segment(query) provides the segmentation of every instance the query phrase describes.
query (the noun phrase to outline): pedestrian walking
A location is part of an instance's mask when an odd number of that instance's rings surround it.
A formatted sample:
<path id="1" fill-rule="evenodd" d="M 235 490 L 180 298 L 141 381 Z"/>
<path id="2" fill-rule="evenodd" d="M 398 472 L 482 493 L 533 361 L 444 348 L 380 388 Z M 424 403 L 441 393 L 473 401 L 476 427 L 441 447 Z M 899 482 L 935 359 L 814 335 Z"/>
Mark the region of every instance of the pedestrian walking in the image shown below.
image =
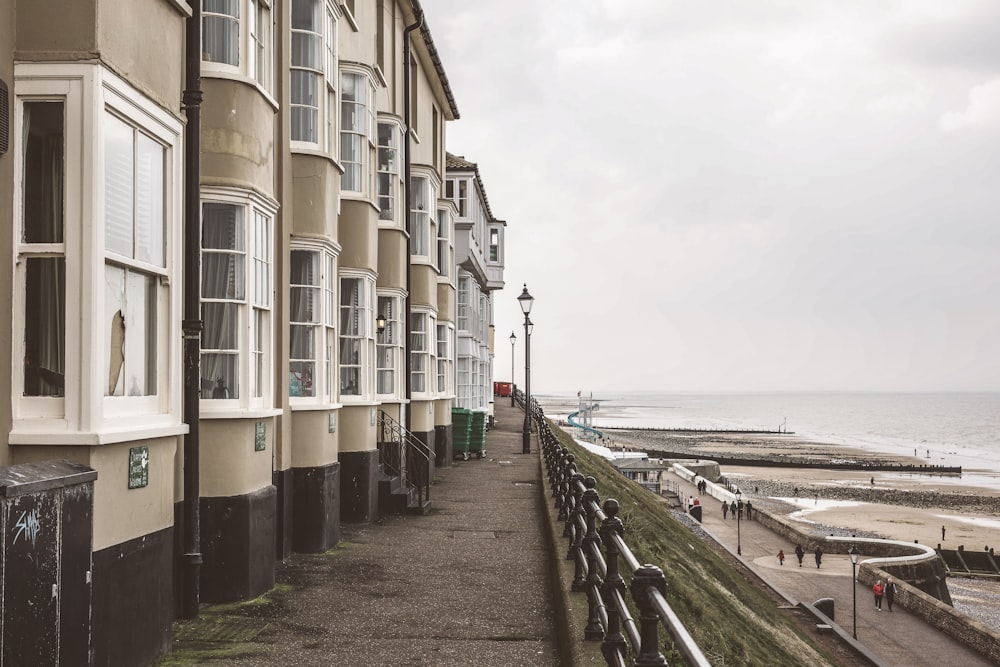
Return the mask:
<path id="1" fill-rule="evenodd" d="M 783 552 L 783 550 L 779 549 L 779 551 L 777 555 L 778 561 L 780 566 L 783 566 L 785 558 L 785 556 Z"/>
<path id="2" fill-rule="evenodd" d="M 736 501 L 732 501 L 730 505 L 730 511 L 732 519 L 735 520 L 737 519 L 737 505 Z"/>
<path id="3" fill-rule="evenodd" d="M 741 498 L 737 504 L 737 510 L 739 519 L 742 520 L 744 511 L 744 503 Z"/>
<path id="4" fill-rule="evenodd" d="M 752 505 L 751 501 L 748 500 L 746 503 L 746 517 L 748 521 L 752 521 Z"/>
<path id="5" fill-rule="evenodd" d="M 943 525 L 942 524 L 941 531 L 941 537 L 942 541 L 945 541 L 946 527 Z"/>
<path id="6" fill-rule="evenodd" d="M 727 518 L 729 506 L 727 502 L 723 500 L 722 503 L 722 511 L 724 520 Z"/>
<path id="7" fill-rule="evenodd" d="M 799 567 L 802 567 L 804 555 L 805 553 L 803 549 L 801 544 L 797 544 L 795 551 L 796 556 L 798 561 Z"/>
<path id="8" fill-rule="evenodd" d="M 815 561 L 817 569 L 821 568 L 821 564 L 823 552 L 819 546 L 817 546 L 814 552 Z"/>
<path id="9" fill-rule="evenodd" d="M 875 607 L 879 613 L 882 609 L 882 605 L 885 589 L 883 582 L 879 578 L 873 586 L 873 590 Z"/>
<path id="10" fill-rule="evenodd" d="M 891 577 L 889 577 L 884 588 L 884 594 L 889 613 L 892 612 L 895 595 L 897 591 L 896 585 Z"/>

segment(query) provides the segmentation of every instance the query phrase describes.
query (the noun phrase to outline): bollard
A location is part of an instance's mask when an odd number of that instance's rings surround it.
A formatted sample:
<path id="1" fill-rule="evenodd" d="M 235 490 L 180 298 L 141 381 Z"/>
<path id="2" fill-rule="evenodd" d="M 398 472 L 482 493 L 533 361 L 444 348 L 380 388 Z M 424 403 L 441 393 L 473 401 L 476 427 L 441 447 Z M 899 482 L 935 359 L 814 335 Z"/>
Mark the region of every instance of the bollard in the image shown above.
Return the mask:
<path id="1" fill-rule="evenodd" d="M 665 578 L 661 569 L 653 565 L 646 564 L 637 569 L 633 574 L 630 588 L 633 600 L 639 610 L 640 632 L 640 647 L 634 662 L 635 667 L 667 667 L 668 663 L 659 651 L 658 633 L 659 619 L 654 606 L 650 598 L 650 589 L 656 589 L 666 596 L 666 585 Z"/>
<path id="2" fill-rule="evenodd" d="M 606 577 L 602 587 L 602 595 L 607 607 L 608 628 L 601 646 L 601 650 L 607 664 L 611 665 L 620 663 L 614 656 L 626 656 L 627 642 L 621 631 L 621 618 L 618 606 L 614 602 L 616 593 L 625 593 L 625 583 L 620 574 L 619 565 L 620 552 L 615 537 L 623 535 L 624 531 L 623 523 L 617 515 L 621 507 L 617 500 L 609 499 L 604 502 L 603 507 L 606 517 L 601 525 L 600 532 L 606 553 L 607 569 Z"/>
<path id="3" fill-rule="evenodd" d="M 588 597 L 588 621 L 584 631 L 584 640 L 593 641 L 602 639 L 604 632 L 600 622 L 599 607 L 599 593 L 602 582 L 598 572 L 598 554 L 601 544 L 601 540 L 596 527 L 597 513 L 599 502 L 599 495 L 596 489 L 596 479 L 588 475 L 584 481 L 585 490 L 582 495 L 581 503 L 586 515 L 586 523 L 587 529 L 582 545 L 587 562 L 587 574 L 585 585 Z"/>

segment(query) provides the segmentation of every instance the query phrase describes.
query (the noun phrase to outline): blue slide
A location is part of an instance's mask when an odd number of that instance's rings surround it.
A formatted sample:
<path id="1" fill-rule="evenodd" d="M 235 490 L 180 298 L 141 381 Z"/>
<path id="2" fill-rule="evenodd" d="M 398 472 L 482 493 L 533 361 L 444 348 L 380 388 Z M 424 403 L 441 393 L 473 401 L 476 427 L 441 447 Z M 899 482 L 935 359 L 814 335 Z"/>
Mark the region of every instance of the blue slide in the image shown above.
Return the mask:
<path id="1" fill-rule="evenodd" d="M 567 422 L 572 426 L 582 429 L 586 432 L 594 434 L 598 438 L 603 438 L 603 433 L 597 429 L 575 422 L 573 418 L 580 412 L 579 410 L 571 413 L 567 416 Z"/>

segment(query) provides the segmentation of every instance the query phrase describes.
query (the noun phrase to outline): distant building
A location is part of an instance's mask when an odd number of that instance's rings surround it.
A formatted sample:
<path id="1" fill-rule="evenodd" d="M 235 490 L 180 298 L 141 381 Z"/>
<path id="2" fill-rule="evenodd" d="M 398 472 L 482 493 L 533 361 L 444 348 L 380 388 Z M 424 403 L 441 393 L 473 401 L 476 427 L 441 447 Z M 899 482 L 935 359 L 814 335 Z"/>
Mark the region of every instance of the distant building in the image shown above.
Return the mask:
<path id="1" fill-rule="evenodd" d="M 200 157 L 196 275 L 186 265 L 185 176 L 189 121 L 185 106 L 185 35 L 193 8 L 183 0 L 153 0 L 37 3 L 0 0 L 0 201 L 13 203 L 0 209 L 0 282 L 11 319 L 0 332 L 0 369 L 10 380 L 0 402 L 0 428 L 8 434 L 0 465 L 65 458 L 98 471 L 94 489 L 92 577 L 85 585 L 92 604 L 92 653 L 95 664 L 144 664 L 166 649 L 191 560 L 201 555 L 200 600 L 216 602 L 251 598 L 273 587 L 275 565 L 293 551 L 321 552 L 338 542 L 341 522 L 367 522 L 379 518 L 380 424 L 395 423 L 429 448 L 438 466 L 450 464 L 452 406 L 488 410 L 493 372 L 492 295 L 503 286 L 505 223 L 492 217 L 476 165 L 452 165 L 445 152 L 446 125 L 460 114 L 419 1 L 245 0 L 202 5 Z M 186 444 L 184 339 L 186 327 L 200 340 L 200 375 L 193 384 L 198 407 L 200 552 L 184 558 Z M 200 279 L 199 322 L 185 322 L 184 287 Z M 145 482 L 133 484 L 129 465 L 141 460 Z"/>

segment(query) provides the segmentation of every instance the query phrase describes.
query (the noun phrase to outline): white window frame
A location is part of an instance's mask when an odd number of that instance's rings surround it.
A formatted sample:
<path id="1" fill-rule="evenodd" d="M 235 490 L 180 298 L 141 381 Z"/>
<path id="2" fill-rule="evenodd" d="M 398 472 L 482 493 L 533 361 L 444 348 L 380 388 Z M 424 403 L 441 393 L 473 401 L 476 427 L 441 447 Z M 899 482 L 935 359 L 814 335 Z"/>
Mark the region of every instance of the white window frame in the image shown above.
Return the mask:
<path id="1" fill-rule="evenodd" d="M 426 398 L 435 394 L 436 380 L 436 318 L 432 311 L 416 309 L 410 313 L 411 329 L 409 347 L 411 372 L 410 377 L 412 396 Z"/>
<path id="2" fill-rule="evenodd" d="M 403 317 L 404 297 L 401 292 L 380 291 L 377 296 L 377 306 L 376 317 L 385 317 L 386 325 L 382 333 L 377 333 L 376 366 L 376 392 L 379 399 L 386 400 L 402 398 L 402 390 L 403 364 L 405 351 L 404 344 L 405 330 Z M 390 391 L 383 391 L 387 384 Z"/>
<path id="3" fill-rule="evenodd" d="M 200 409 L 203 417 L 224 417 L 249 411 L 266 409 L 272 406 L 274 389 L 272 351 L 274 323 L 273 308 L 274 299 L 273 250 L 275 229 L 274 220 L 278 207 L 277 202 L 263 197 L 255 192 L 229 188 L 201 186 L 201 211 L 208 205 L 223 205 L 240 212 L 243 248 L 208 250 L 209 254 L 220 252 L 243 257 L 241 278 L 244 286 L 242 295 L 222 298 L 205 297 L 205 291 L 208 287 L 203 277 L 201 296 L 203 328 L 202 334 L 201 389 Z M 216 392 L 204 356 L 213 354 L 204 337 L 211 335 L 204 308 L 207 303 L 232 303 L 236 311 L 235 344 L 232 348 L 219 349 L 219 353 L 236 357 L 236 387 L 222 386 Z M 202 271 L 206 270 L 206 249 L 202 248 Z"/>
<path id="4" fill-rule="evenodd" d="M 345 270 L 341 270 L 339 285 L 340 290 L 338 327 L 339 335 L 339 394 L 341 402 L 345 404 L 351 403 L 370 402 L 374 399 L 375 359 L 375 324 L 374 320 L 375 300 L 375 279 L 371 274 Z M 352 393 L 345 391 L 347 376 L 345 372 L 353 368 L 357 369 L 357 380 L 356 391 Z M 360 287 L 357 299 L 347 302 L 355 292 L 353 286 Z M 348 344 L 354 347 L 355 357 L 347 356 L 349 352 Z"/>
<path id="5" fill-rule="evenodd" d="M 410 236 L 410 256 L 418 262 L 435 264 L 437 235 L 435 218 L 438 210 L 437 194 L 439 183 L 432 172 L 414 169 L 410 180 L 411 196 L 411 208 L 409 212 L 407 229 Z"/>
<path id="6" fill-rule="evenodd" d="M 451 323 L 439 321 L 437 325 L 437 339 L 436 343 L 437 361 L 437 373 L 436 394 L 440 397 L 447 397 L 452 395 L 454 390 L 454 359 L 453 355 L 455 335 L 454 327 Z"/>
<path id="7" fill-rule="evenodd" d="M 471 290 L 472 280 L 470 276 L 466 275 L 459 275 L 457 282 L 456 307 L 456 323 L 458 331 L 470 332 L 470 323 L 472 315 L 471 307 L 472 295 Z"/>
<path id="8" fill-rule="evenodd" d="M 402 185 L 400 164 L 402 128 L 398 120 L 378 120 L 377 126 L 377 200 L 379 211 L 379 225 L 398 227 L 402 218 L 400 214 Z"/>
<path id="9" fill-rule="evenodd" d="M 12 324 L 11 430 L 9 444 L 98 444 L 182 433 L 181 414 L 180 338 L 169 334 L 180 329 L 182 298 L 180 291 L 182 212 L 182 125 L 175 117 L 111 72 L 93 63 L 24 63 L 15 65 L 13 148 L 14 177 L 12 242 L 14 255 Z M 157 275 L 155 287 L 155 392 L 148 396 L 106 396 L 109 380 L 107 330 L 104 313 L 106 259 L 104 213 L 106 111 L 121 118 L 164 147 L 163 178 L 164 263 L 162 267 L 143 266 Z M 24 103 L 49 101 L 63 104 L 63 242 L 58 244 L 27 244 L 23 242 L 24 166 Z M 26 258 L 41 256 L 65 257 L 65 303 L 63 396 L 24 396 Z"/>
<path id="10" fill-rule="evenodd" d="M 455 271 L 453 249 L 453 233 L 454 225 L 452 211 L 449 207 L 440 207 L 438 211 L 437 228 L 437 249 L 436 264 L 439 276 L 439 281 L 449 282 Z"/>
<path id="11" fill-rule="evenodd" d="M 342 68 L 340 72 L 340 146 L 337 158 L 343 169 L 341 180 L 341 190 L 344 195 L 363 198 L 373 194 L 374 174 L 370 167 L 374 158 L 375 148 L 375 84 L 371 73 L 366 70 L 354 68 Z M 357 155 L 348 152 L 355 141 L 357 145 Z M 354 89 L 354 99 L 348 99 L 346 93 L 350 89 Z M 349 86 L 346 81 L 349 76 L 355 83 Z"/>
<path id="12" fill-rule="evenodd" d="M 203 10 L 203 26 L 206 19 L 214 17 L 230 21 L 236 26 L 237 36 L 234 42 L 236 46 L 235 62 L 221 62 L 202 58 L 202 74 L 207 77 L 235 79 L 251 83 L 272 100 L 272 91 L 274 64 L 274 33 L 275 19 L 271 0 L 232 0 L 237 10 L 237 16 L 224 13 L 213 13 Z M 208 31 L 202 31 L 207 36 Z"/>
<path id="13" fill-rule="evenodd" d="M 301 109 L 313 109 L 315 113 L 314 126 L 315 136 L 307 136 L 294 121 L 294 113 L 290 117 L 290 147 L 293 152 L 319 153 L 335 158 L 338 113 L 337 109 L 338 75 L 338 26 L 341 15 L 338 4 L 325 0 L 292 0 L 292 4 L 301 2 L 310 4 L 315 12 L 316 25 L 305 28 L 289 28 L 292 53 L 289 63 L 290 111 Z M 314 77 L 314 86 L 309 97 L 294 100 L 296 71 Z M 310 59 L 297 62 L 297 57 L 311 39 L 314 44 L 315 51 Z"/>
<path id="14" fill-rule="evenodd" d="M 331 407 L 336 405 L 338 387 L 337 360 L 338 343 L 336 326 L 339 310 L 337 299 L 339 285 L 337 249 L 330 245 L 304 239 L 293 239 L 290 248 L 292 253 L 299 252 L 313 254 L 317 272 L 316 281 L 312 286 L 290 283 L 289 309 L 289 326 L 313 327 L 313 353 L 311 357 L 295 355 L 293 336 L 289 332 L 290 356 L 287 377 L 290 406 L 294 409 L 309 406 Z M 295 321 L 295 315 L 291 311 L 294 300 L 292 290 L 301 289 L 315 289 L 315 312 L 312 321 Z M 295 366 L 304 363 L 313 363 L 311 383 L 312 394 L 291 391 L 295 381 L 302 381 Z"/>

